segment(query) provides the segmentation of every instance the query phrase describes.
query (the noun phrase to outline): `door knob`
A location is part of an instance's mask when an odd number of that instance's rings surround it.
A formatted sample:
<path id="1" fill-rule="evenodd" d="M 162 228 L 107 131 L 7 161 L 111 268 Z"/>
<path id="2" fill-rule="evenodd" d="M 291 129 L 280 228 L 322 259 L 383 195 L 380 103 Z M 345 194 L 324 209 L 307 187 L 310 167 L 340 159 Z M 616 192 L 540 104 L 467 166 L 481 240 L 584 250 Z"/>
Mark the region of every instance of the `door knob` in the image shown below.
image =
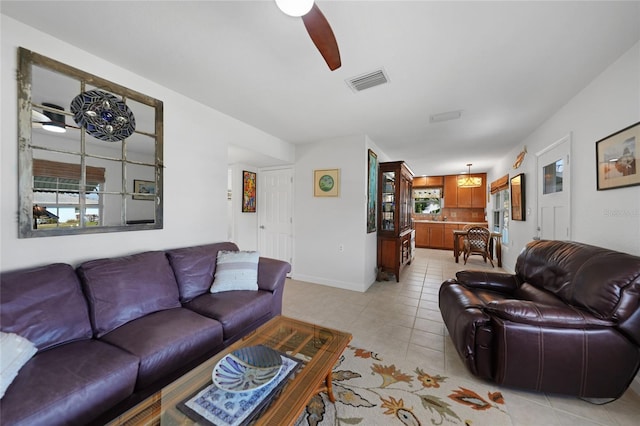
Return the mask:
<path id="1" fill-rule="evenodd" d="M 265 226 L 264 225 L 260 225 L 259 228 L 261 229 L 265 229 Z"/>

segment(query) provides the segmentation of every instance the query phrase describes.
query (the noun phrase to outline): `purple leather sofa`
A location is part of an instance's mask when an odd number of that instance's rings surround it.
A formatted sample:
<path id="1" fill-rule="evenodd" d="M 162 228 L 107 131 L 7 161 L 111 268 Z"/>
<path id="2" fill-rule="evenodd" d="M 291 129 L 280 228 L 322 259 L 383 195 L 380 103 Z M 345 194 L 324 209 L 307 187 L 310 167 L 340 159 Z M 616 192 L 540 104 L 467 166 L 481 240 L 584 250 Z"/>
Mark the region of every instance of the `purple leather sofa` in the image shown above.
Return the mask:
<path id="1" fill-rule="evenodd" d="M 223 242 L 206 245 L 140 253 L 128 256 L 88 261 L 76 268 L 60 263 L 2 273 L 0 291 L 0 327 L 3 332 L 19 334 L 33 343 L 39 351 L 23 367 L 0 401 L 0 418 L 3 425 L 77 425 L 103 422 L 123 411 L 275 316 L 281 314 L 285 278 L 291 267 L 287 262 L 261 257 L 258 266 L 258 291 L 244 290 L 210 294 L 218 250 L 239 250 L 234 243 Z"/>
<path id="2" fill-rule="evenodd" d="M 524 248 L 517 259 L 515 275 L 480 271 L 459 271 L 456 278 L 443 282 L 439 294 L 439 303 L 442 316 L 457 351 L 468 370 L 474 375 L 503 385 L 551 393 L 568 394 L 584 398 L 613 399 L 621 397 L 640 368 L 640 257 L 575 242 L 561 241 L 533 241 Z"/>

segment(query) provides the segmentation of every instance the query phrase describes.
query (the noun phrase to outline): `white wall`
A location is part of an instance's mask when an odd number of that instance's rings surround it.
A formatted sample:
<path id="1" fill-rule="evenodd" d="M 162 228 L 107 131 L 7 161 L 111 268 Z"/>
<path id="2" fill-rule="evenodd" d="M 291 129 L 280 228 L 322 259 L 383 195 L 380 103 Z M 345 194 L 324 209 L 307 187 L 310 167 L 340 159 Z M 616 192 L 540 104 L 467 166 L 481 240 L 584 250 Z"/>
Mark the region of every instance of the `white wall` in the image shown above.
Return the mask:
<path id="1" fill-rule="evenodd" d="M 250 148 L 287 161 L 293 160 L 294 147 L 265 133 L 73 46 L 69 45 L 1 14 L 1 113 L 0 132 L 2 143 L 0 149 L 1 190 L 0 223 L 0 270 L 57 262 L 76 264 L 89 259 L 127 254 L 141 251 L 208 243 L 227 240 L 227 151 L 229 143 Z M 40 238 L 18 239 L 17 148 L 17 49 L 21 46 L 164 101 L 164 230 L 155 230 Z"/>
<path id="2" fill-rule="evenodd" d="M 293 278 L 357 291 L 365 291 L 375 280 L 374 270 L 371 261 L 373 234 L 366 233 L 367 177 L 367 150 L 369 146 L 366 136 L 351 136 L 298 146 L 296 150 L 296 158 L 294 174 L 294 233 L 296 239 L 294 257 L 295 269 Z M 340 188 L 338 197 L 313 197 L 313 172 L 317 169 L 340 169 Z M 344 251 L 338 250 L 341 244 Z"/>
<path id="3" fill-rule="evenodd" d="M 571 174 L 571 232 L 572 240 L 630 253 L 640 256 L 640 186 L 600 191 L 596 190 L 596 173 L 595 142 L 640 120 L 640 42 L 621 57 L 523 141 L 516 142 L 513 150 L 503 157 L 489 173 L 489 182 L 507 173 L 512 176 L 523 171 L 526 175 L 526 203 L 531 209 L 531 215 L 527 217 L 525 222 L 510 221 L 510 243 L 503 252 L 503 260 L 505 268 L 513 271 L 517 256 L 522 248 L 536 233 L 537 214 L 535 177 L 536 153 L 571 133 L 572 145 Z M 517 155 L 526 144 L 528 153 L 521 167 L 513 171 L 512 165 Z"/>
<path id="4" fill-rule="evenodd" d="M 228 166 L 232 173 L 232 189 L 231 212 L 233 219 L 233 229 L 234 241 L 241 250 L 257 250 L 258 245 L 257 241 L 258 211 L 261 207 L 258 203 L 255 213 L 242 212 L 243 186 L 243 171 L 250 171 L 258 174 L 258 168 L 247 164 L 238 163 Z"/>

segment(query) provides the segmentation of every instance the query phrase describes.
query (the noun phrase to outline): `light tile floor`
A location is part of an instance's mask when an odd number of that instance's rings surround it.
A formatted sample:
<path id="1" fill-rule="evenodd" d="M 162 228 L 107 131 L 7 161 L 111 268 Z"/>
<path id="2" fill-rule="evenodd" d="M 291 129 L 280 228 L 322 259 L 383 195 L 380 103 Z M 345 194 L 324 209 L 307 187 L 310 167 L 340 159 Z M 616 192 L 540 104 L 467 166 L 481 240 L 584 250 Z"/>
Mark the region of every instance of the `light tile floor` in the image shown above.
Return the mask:
<path id="1" fill-rule="evenodd" d="M 285 285 L 283 314 L 295 318 L 350 332 L 354 337 L 351 344 L 372 350 L 391 358 L 413 360 L 428 364 L 445 373 L 462 377 L 474 381 L 478 380 L 468 373 L 451 342 L 439 312 L 438 303 L 438 290 L 444 279 L 453 278 L 457 270 L 493 268 L 478 256 L 471 256 L 465 267 L 462 261 L 456 265 L 451 251 L 418 249 L 413 263 L 402 272 L 400 282 L 390 281 L 374 283 L 366 292 L 362 293 L 288 279 Z M 505 388 L 501 388 L 514 425 L 540 426 L 555 425 L 627 425 L 632 426 L 640 425 L 640 397 L 630 389 L 619 400 L 603 405 L 594 405 L 573 397 L 543 394 Z"/>

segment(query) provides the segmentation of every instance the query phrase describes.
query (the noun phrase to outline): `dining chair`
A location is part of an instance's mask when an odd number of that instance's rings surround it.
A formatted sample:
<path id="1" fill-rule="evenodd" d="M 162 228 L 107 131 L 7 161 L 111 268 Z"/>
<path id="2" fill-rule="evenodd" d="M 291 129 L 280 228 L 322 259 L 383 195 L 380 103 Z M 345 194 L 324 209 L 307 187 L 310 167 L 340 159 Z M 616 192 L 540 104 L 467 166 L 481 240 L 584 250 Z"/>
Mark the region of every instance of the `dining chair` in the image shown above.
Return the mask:
<path id="1" fill-rule="evenodd" d="M 467 229 L 467 234 L 463 242 L 464 248 L 464 264 L 466 264 L 469 257 L 473 254 L 481 255 L 486 263 L 488 258 L 492 266 L 495 267 L 489 252 L 491 234 L 488 228 L 476 226 L 472 226 Z"/>

